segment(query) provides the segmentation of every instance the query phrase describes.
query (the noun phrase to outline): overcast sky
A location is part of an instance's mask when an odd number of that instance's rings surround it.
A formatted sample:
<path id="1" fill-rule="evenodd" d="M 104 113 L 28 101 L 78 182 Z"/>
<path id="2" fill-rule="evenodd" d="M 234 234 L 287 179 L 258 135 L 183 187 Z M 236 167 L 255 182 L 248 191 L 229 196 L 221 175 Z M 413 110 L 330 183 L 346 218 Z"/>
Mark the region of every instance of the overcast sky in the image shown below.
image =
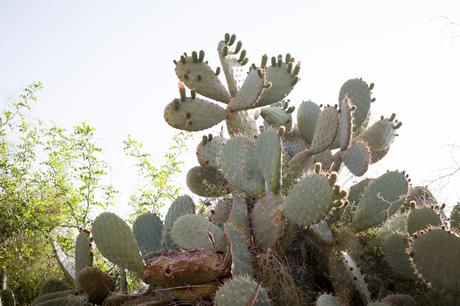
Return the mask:
<path id="1" fill-rule="evenodd" d="M 229 1 L 38 1 L 0 0 L 0 97 L 8 97 L 36 79 L 46 86 L 32 112 L 33 117 L 52 121 L 68 129 L 84 120 L 96 127 L 106 153 L 104 157 L 112 166 L 111 180 L 122 193 L 120 207 L 138 183 L 131 161 L 122 154 L 122 141 L 130 134 L 144 143 L 147 150 L 161 158 L 175 130 L 163 121 L 163 107 L 177 95 L 177 82 L 172 61 L 185 51 L 205 49 L 207 59 L 214 68 L 218 65 L 216 46 L 226 32 L 236 33 L 243 42 L 251 62 L 259 62 L 262 54 L 274 55 L 289 52 L 302 62 L 301 80 L 289 97 L 294 104 L 310 99 L 320 104 L 336 104 L 340 85 L 349 78 L 359 77 L 376 84 L 374 95 L 377 99 L 371 110 L 374 119 L 395 112 L 403 124 L 388 156 L 370 169 L 369 174 L 378 175 L 389 169 L 406 169 L 415 184 L 424 184 L 443 174 L 441 170 L 456 165 L 447 146 L 460 141 L 460 26 L 452 25 L 443 16 L 460 23 L 460 1 Z M 431 186 L 440 201 L 450 204 L 460 200 L 459 179 L 446 184 L 436 184 Z M 186 170 L 196 163 L 193 152 L 187 160 Z M 198 133 L 192 148 L 192 152 L 203 133 Z M 460 149 L 453 153 L 460 160 Z"/>

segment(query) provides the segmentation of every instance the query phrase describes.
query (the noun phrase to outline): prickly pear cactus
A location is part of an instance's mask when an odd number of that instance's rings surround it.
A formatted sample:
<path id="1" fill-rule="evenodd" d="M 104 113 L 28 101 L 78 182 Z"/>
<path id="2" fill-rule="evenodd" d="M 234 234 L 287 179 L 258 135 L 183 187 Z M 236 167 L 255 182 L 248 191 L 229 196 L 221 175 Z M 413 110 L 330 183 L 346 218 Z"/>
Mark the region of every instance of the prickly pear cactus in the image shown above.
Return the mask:
<path id="1" fill-rule="evenodd" d="M 372 123 L 373 85 L 360 78 L 346 80 L 338 91 L 337 105 L 317 104 L 310 100 L 299 103 L 298 111 L 288 96 L 300 81 L 300 64 L 290 54 L 274 56 L 262 55 L 259 64 L 249 64 L 248 53 L 235 35 L 226 34 L 216 47 L 221 67 L 214 68 L 205 58 L 205 51 L 184 52 L 174 64 L 179 83 L 179 95 L 166 105 L 164 111 L 165 121 L 174 128 L 190 131 L 203 131 L 224 123 L 227 131 L 218 136 L 207 133 L 201 139 L 196 152 L 198 165 L 188 171 L 186 186 L 206 204 L 196 215 L 193 200 L 188 196 L 181 196 L 173 202 L 163 222 L 154 215 L 139 216 L 131 229 L 123 220 L 110 213 L 102 213 L 94 222 L 92 232 L 97 248 L 109 261 L 135 272 L 151 287 L 140 294 L 113 294 L 105 299 L 104 305 L 144 305 L 181 304 L 226 306 L 281 305 L 351 306 L 356 305 L 458 305 L 460 298 L 459 236 L 460 210 L 458 204 L 451 213 L 450 225 L 440 205 L 427 188 L 412 186 L 405 171 L 381 171 L 374 165 L 390 153 L 402 125 L 394 113 Z M 369 168 L 382 175 L 370 178 Z M 87 297 L 97 285 L 85 289 Z M 69 299 L 68 292 L 56 298 Z"/>

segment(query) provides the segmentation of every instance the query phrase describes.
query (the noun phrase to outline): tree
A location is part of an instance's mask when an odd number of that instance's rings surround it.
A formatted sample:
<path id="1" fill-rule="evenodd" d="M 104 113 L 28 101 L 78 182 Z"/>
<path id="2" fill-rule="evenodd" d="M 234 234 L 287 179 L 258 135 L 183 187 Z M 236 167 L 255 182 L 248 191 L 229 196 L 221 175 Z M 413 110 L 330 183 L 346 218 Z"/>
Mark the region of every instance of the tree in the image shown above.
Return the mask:
<path id="1" fill-rule="evenodd" d="M 186 148 L 186 142 L 192 135 L 186 132 L 179 132 L 173 136 L 171 145 L 167 150 L 163 157 L 163 163 L 159 166 L 156 165 L 150 153 L 144 152 L 142 144 L 130 135 L 123 143 L 124 152 L 129 157 L 134 159 L 139 176 L 144 180 L 145 184 L 137 189 L 131 196 L 129 204 L 134 208 L 134 215 L 138 215 L 147 212 L 159 213 L 159 209 L 170 203 L 179 195 L 180 189 L 172 180 L 181 172 L 180 166 L 184 163 L 180 159 L 180 155 L 183 154 Z"/>

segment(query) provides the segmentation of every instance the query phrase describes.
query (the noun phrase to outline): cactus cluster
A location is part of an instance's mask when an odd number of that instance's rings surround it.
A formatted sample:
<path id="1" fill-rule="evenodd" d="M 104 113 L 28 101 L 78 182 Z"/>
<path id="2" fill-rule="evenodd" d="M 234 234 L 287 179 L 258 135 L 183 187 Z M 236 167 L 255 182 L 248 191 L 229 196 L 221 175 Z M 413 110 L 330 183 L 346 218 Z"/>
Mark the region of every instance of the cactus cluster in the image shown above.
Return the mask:
<path id="1" fill-rule="evenodd" d="M 225 121 L 229 137 L 207 134 L 197 146 L 198 165 L 188 171 L 187 186 L 197 196 L 209 198 L 213 205 L 206 214 L 197 214 L 192 198 L 184 194 L 173 202 L 164 220 L 151 213 L 139 215 L 131 227 L 113 213 L 103 213 L 96 218 L 89 233 L 79 233 L 76 244 L 76 289 L 59 291 L 51 298 L 39 297 L 34 305 L 50 305 L 50 300 L 59 299 L 108 305 L 214 305 L 218 306 L 287 305 L 387 305 L 455 305 L 460 297 L 460 238 L 458 234 L 460 219 L 460 206 L 455 207 L 449 220 L 427 188 L 412 185 L 409 176 L 403 171 L 389 171 L 375 178 L 364 178 L 347 187 L 338 184 L 344 169 L 346 175 L 365 176 L 370 165 L 386 157 L 401 125 L 394 114 L 370 123 L 373 84 L 360 79 L 350 79 L 341 86 L 336 105 L 319 105 L 311 101 L 301 102 L 296 112 L 287 97 L 299 80 L 300 66 L 290 54 L 261 58 L 260 65 L 251 64 L 241 42 L 233 35 L 227 34 L 217 45 L 222 68 L 213 69 L 205 59 L 204 51 L 185 53 L 174 64 L 179 83 L 179 96 L 165 106 L 164 118 L 171 127 L 188 131 L 203 131 Z M 111 278 L 91 265 L 90 234 L 101 254 L 111 262 L 138 275 L 149 287 L 139 293 L 116 293 Z M 218 77 L 222 69 L 227 87 Z"/>

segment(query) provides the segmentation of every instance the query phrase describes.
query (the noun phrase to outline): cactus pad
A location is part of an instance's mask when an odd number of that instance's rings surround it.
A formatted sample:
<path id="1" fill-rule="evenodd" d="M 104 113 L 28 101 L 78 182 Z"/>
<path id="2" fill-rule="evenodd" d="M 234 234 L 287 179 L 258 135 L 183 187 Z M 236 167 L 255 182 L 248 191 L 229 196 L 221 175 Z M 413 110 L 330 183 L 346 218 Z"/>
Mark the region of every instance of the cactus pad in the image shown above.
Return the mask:
<path id="1" fill-rule="evenodd" d="M 341 151 L 341 158 L 343 162 L 347 167 L 351 173 L 357 176 L 363 176 L 367 171 L 370 163 L 371 157 L 370 151 L 366 143 L 361 141 L 357 141 L 352 144 L 346 151 Z"/>
<path id="2" fill-rule="evenodd" d="M 433 287 L 455 292 L 458 294 L 460 286 L 460 256 L 460 237 L 453 233 L 440 229 L 427 230 L 424 234 L 418 236 L 411 244 L 411 254 L 413 263 L 418 273 L 425 281 L 430 282 Z"/>
<path id="3" fill-rule="evenodd" d="M 202 167 L 210 169 L 218 169 L 218 159 L 219 159 L 225 143 L 226 139 L 222 137 L 218 136 L 214 136 L 210 135 L 211 136 L 204 136 L 202 141 L 199 144 L 196 151 L 198 161 Z"/>
<path id="4" fill-rule="evenodd" d="M 166 215 L 163 227 L 162 240 L 162 249 L 172 249 L 176 247 L 171 237 L 171 230 L 175 221 L 179 218 L 184 215 L 193 214 L 195 213 L 195 205 L 191 197 L 187 195 L 177 197 L 171 205 Z"/>
<path id="5" fill-rule="evenodd" d="M 330 106 L 326 106 L 322 111 L 319 116 L 312 142 L 310 150 L 312 154 L 316 154 L 321 152 L 327 149 L 334 141 L 336 137 L 338 131 L 339 121 L 339 116 L 338 112 L 336 108 Z"/>
<path id="6" fill-rule="evenodd" d="M 268 126 L 273 127 L 271 128 L 277 129 L 282 126 L 286 128 L 284 129 L 288 132 L 292 130 L 293 123 L 292 120 L 292 114 L 290 113 L 294 110 L 291 108 L 285 108 L 277 106 L 273 106 L 262 109 L 260 114 Z"/>
<path id="7" fill-rule="evenodd" d="M 319 296 L 316 302 L 315 306 L 340 306 L 340 304 L 338 300 L 335 296 L 328 294 L 323 294 Z"/>
<path id="8" fill-rule="evenodd" d="M 256 246 L 265 249 L 272 248 L 284 232 L 284 222 L 281 210 L 281 206 L 284 200 L 281 195 L 267 195 L 259 199 L 254 206 L 251 216 L 253 234 Z"/>
<path id="9" fill-rule="evenodd" d="M 236 35 L 235 34 L 231 35 L 226 35 L 225 40 L 219 42 L 218 46 L 218 50 L 219 56 L 227 82 L 230 93 L 234 97 L 236 96 L 244 81 L 246 77 L 247 69 L 244 68 L 244 66 L 247 62 L 246 54 L 246 50 L 242 50 L 242 42 L 240 41 L 236 42 Z"/>
<path id="10" fill-rule="evenodd" d="M 231 271 L 233 277 L 243 276 L 247 276 L 252 277 L 253 273 L 250 254 L 246 246 L 246 244 L 239 230 L 229 224 L 225 224 L 224 231 L 227 241 L 230 246 L 230 250 L 232 258 Z"/>
<path id="11" fill-rule="evenodd" d="M 137 273 L 141 273 L 145 267 L 133 234 L 129 226 L 119 217 L 112 213 L 106 212 L 101 214 L 93 221 L 92 232 L 97 247 L 104 257 L 113 263 L 119 265 L 124 268 Z"/>
<path id="12" fill-rule="evenodd" d="M 230 192 L 227 180 L 223 177 L 221 173 L 215 169 L 210 169 L 199 166 L 191 168 L 187 174 L 187 178 L 186 179 L 187 185 L 192 192 L 200 196 L 211 197 L 216 197 L 225 195 Z"/>
<path id="13" fill-rule="evenodd" d="M 371 183 L 363 195 L 356 209 L 352 222 L 353 227 L 358 231 L 374 226 L 386 220 L 398 210 L 402 203 L 403 199 L 407 194 L 409 185 L 405 173 L 397 171 L 392 171 L 384 174 Z"/>
<path id="14" fill-rule="evenodd" d="M 248 211 L 246 203 L 239 197 L 235 197 L 233 201 L 232 208 L 228 219 L 228 223 L 230 224 L 240 232 L 243 238 L 249 246 L 251 239 L 251 233 L 249 223 Z"/>
<path id="15" fill-rule="evenodd" d="M 354 129 L 355 131 L 360 128 L 363 123 L 367 120 L 372 100 L 371 95 L 371 90 L 367 83 L 361 79 L 350 79 L 344 83 L 340 89 L 339 96 L 339 102 L 343 100 L 347 96 L 351 100 L 352 104 L 356 106 L 356 110 L 353 114 L 354 119 L 353 121 Z"/>
<path id="16" fill-rule="evenodd" d="M 258 196 L 264 193 L 264 180 L 257 168 L 255 150 L 254 146 L 249 139 L 242 137 L 234 137 L 225 143 L 220 163 L 224 175 L 230 184 L 243 191 L 253 196 Z"/>
<path id="17" fill-rule="evenodd" d="M 230 199 L 222 199 L 216 204 L 214 208 L 211 212 L 210 221 L 220 227 L 222 227 L 224 223 L 228 220 L 230 213 L 232 209 L 232 200 Z"/>
<path id="18" fill-rule="evenodd" d="M 161 249 L 161 242 L 163 229 L 163 225 L 161 220 L 156 214 L 150 213 L 145 213 L 138 216 L 135 220 L 133 227 L 133 232 L 141 253 L 144 257 L 151 254 L 157 254 Z"/>
<path id="19" fill-rule="evenodd" d="M 456 204 L 453 208 L 450 215 L 450 224 L 451 228 L 452 228 L 458 232 L 456 233 L 460 233 L 460 204 Z"/>
<path id="20" fill-rule="evenodd" d="M 256 105 L 258 107 L 272 104 L 283 100 L 292 90 L 298 81 L 299 79 L 298 75 L 300 68 L 300 63 L 293 65 L 294 59 L 288 54 L 284 62 L 282 57 L 280 54 L 277 59 L 273 56 L 272 60 L 272 64 L 267 67 L 267 80 L 273 85 L 269 88 L 264 90 L 259 100 Z"/>
<path id="21" fill-rule="evenodd" d="M 291 221 L 302 226 L 308 226 L 323 220 L 331 208 L 333 197 L 333 193 L 326 177 L 320 174 L 313 173 L 305 177 L 295 185 L 287 197 L 283 205 L 282 210 L 283 214 Z"/>
<path id="22" fill-rule="evenodd" d="M 223 230 L 210 222 L 201 216 L 189 214 L 181 217 L 175 221 L 171 231 L 171 236 L 174 242 L 179 248 L 187 250 L 198 248 L 203 248 L 211 250 L 225 251 L 226 243 Z"/>
<path id="23" fill-rule="evenodd" d="M 182 99 L 176 98 L 164 108 L 164 119 L 169 125 L 175 128 L 188 131 L 198 131 L 207 129 L 212 127 L 224 120 L 226 118 L 225 109 L 209 101 L 199 98 L 189 98 L 187 97 Z"/>
<path id="24" fill-rule="evenodd" d="M 211 67 L 207 63 L 203 61 L 204 57 L 204 52 L 201 50 L 199 58 L 194 51 L 191 56 L 181 56 L 180 60 L 176 62 L 175 72 L 180 81 L 184 82 L 189 88 L 204 96 L 221 102 L 228 103 L 230 99 L 230 95 L 226 88 L 220 81 L 218 77 Z"/>
<path id="25" fill-rule="evenodd" d="M 255 144 L 255 153 L 258 169 L 264 179 L 266 186 L 266 190 L 274 193 L 275 194 L 279 193 L 281 186 L 281 173 L 282 153 L 281 140 L 277 133 L 272 129 L 265 129 L 258 137 Z"/>
<path id="26" fill-rule="evenodd" d="M 258 284 L 254 281 L 244 277 L 236 277 L 238 278 L 233 278 L 225 283 L 220 287 L 216 293 L 215 300 L 215 305 L 218 306 L 269 306 L 270 304 L 269 298 L 267 292 Z"/>
<path id="27" fill-rule="evenodd" d="M 319 105 L 311 101 L 304 101 L 299 105 L 297 112 L 297 123 L 300 133 L 307 142 L 311 143 L 314 135 L 316 126 L 321 112 L 321 109 Z"/>
<path id="28" fill-rule="evenodd" d="M 409 245 L 408 241 L 409 237 L 405 234 L 393 232 L 386 235 L 382 243 L 383 250 L 385 259 L 391 268 L 393 272 L 401 278 L 405 279 L 410 280 L 415 278 L 415 272 L 411 264 L 409 255 L 407 251 Z"/>
<path id="29" fill-rule="evenodd" d="M 267 85 L 265 73 L 265 70 L 258 68 L 260 69 L 251 69 L 237 95 L 231 101 L 228 106 L 228 111 L 234 111 L 245 110 L 251 108 L 257 101 L 262 92 Z"/>
<path id="30" fill-rule="evenodd" d="M 92 265 L 93 255 L 92 257 L 90 236 L 89 232 L 85 231 L 81 231 L 77 236 L 75 244 L 75 260 L 76 274 L 83 269 Z"/>
<path id="31" fill-rule="evenodd" d="M 419 208 L 413 209 L 409 214 L 407 220 L 407 230 L 410 235 L 421 230 L 427 229 L 429 227 L 434 226 L 438 226 L 442 225 L 442 221 L 440 216 L 438 212 L 437 212 L 431 207 L 426 206 Z"/>
<path id="32" fill-rule="evenodd" d="M 171 252 L 163 253 L 161 256 L 149 259 L 146 264 L 146 268 L 143 273 L 143 280 L 149 284 L 167 287 L 171 287 L 175 286 L 199 284 L 211 281 L 225 276 L 229 274 L 229 267 L 224 267 L 222 256 L 212 251 L 205 249 L 193 249 L 195 250 Z"/>

